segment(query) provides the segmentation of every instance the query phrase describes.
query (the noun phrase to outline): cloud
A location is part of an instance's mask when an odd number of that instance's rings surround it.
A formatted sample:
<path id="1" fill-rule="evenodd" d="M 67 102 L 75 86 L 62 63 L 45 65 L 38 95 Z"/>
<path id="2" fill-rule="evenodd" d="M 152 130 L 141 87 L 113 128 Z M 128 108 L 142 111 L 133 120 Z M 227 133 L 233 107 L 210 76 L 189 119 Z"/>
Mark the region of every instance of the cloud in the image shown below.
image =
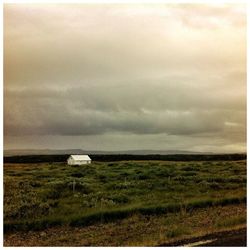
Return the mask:
<path id="1" fill-rule="evenodd" d="M 51 81 L 55 85 L 61 86 L 69 82 L 73 85 L 82 84 L 82 81 L 99 81 L 103 79 L 131 79 L 142 77 L 153 77 L 175 71 L 201 71 L 211 73 L 224 71 L 226 68 L 234 71 L 235 67 L 244 67 L 246 50 L 246 36 L 244 28 L 221 26 L 216 29 L 195 29 L 179 22 L 180 17 L 185 16 L 189 19 L 199 16 L 206 20 L 202 13 L 206 10 L 211 16 L 215 7 L 189 5 L 170 7 L 161 6 L 153 8 L 142 6 L 124 8 L 117 6 L 82 6 L 78 7 L 72 6 L 26 6 L 6 5 L 5 10 L 5 77 L 7 84 L 30 85 L 50 85 Z M 235 18 L 233 7 L 225 9 L 221 8 L 227 15 L 228 20 Z M 221 20 L 226 16 L 221 14 L 216 19 Z M 168 17 L 162 17 L 159 13 L 165 12 Z M 141 14 L 137 16 L 139 10 Z"/>
<path id="2" fill-rule="evenodd" d="M 206 29 L 219 29 L 222 27 L 227 27 L 234 26 L 238 29 L 241 29 L 246 23 L 246 9 L 244 5 L 232 4 L 182 4 L 180 5 L 174 5 L 172 13 L 175 17 L 177 16 L 184 26 L 190 26 L 191 28 Z"/>
<path id="3" fill-rule="evenodd" d="M 109 132 L 130 132 L 136 134 L 155 134 L 162 133 L 179 135 L 184 134 L 214 133 L 219 131 L 222 132 L 229 124 L 236 123 L 244 127 L 245 119 L 245 108 L 244 93 L 236 94 L 233 95 L 231 91 L 223 91 L 223 99 L 220 93 L 216 95 L 216 91 L 211 91 L 211 87 L 190 90 L 190 86 L 182 86 L 167 84 L 166 86 L 162 84 L 157 85 L 153 84 L 136 86 L 120 85 L 118 87 L 110 88 L 106 91 L 107 86 L 74 88 L 64 90 L 46 89 L 38 88 L 7 91 L 5 124 L 7 135 L 39 134 L 76 135 L 103 134 Z M 205 91 L 205 95 L 196 94 Z"/>
<path id="4" fill-rule="evenodd" d="M 171 139 L 171 146 L 180 147 L 181 137 L 188 148 L 187 138 L 201 144 L 204 148 L 213 141 L 217 150 L 222 140 L 225 148 L 242 147 L 245 141 L 246 125 L 246 21 L 245 6 L 236 4 L 230 5 L 184 4 L 150 5 L 44 5 L 4 4 L 4 124 L 6 143 L 13 145 L 12 139 L 25 136 L 28 145 L 31 141 L 27 137 L 63 137 L 67 145 L 73 144 L 67 138 L 85 137 L 94 144 L 96 136 L 108 140 L 115 133 L 118 139 L 120 134 L 123 138 L 129 135 L 133 138 L 154 136 L 155 140 L 161 135 Z M 127 142 L 133 148 L 133 139 Z"/>

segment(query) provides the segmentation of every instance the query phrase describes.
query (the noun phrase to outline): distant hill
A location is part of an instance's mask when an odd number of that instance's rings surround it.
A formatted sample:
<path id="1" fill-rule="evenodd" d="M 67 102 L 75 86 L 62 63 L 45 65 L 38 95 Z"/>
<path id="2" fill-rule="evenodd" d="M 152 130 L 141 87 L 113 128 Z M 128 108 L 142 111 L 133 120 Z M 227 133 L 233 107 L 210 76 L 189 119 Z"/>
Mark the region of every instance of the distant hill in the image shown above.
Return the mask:
<path id="1" fill-rule="evenodd" d="M 10 150 L 4 150 L 4 156 L 8 156 L 29 155 L 56 155 L 73 154 L 84 154 L 83 150 L 79 149 L 72 149 L 60 150 L 42 149 L 35 150 L 31 149 L 12 149 Z"/>
<path id="2" fill-rule="evenodd" d="M 56 150 L 48 149 L 41 149 L 37 150 L 29 149 L 14 149 L 12 150 L 4 150 L 4 156 L 33 155 L 50 155 L 81 154 L 87 154 L 96 155 L 94 154 L 103 155 L 119 155 L 123 154 L 128 155 L 155 155 L 155 154 L 160 155 L 164 155 L 183 154 L 214 154 L 210 152 L 196 152 L 192 151 L 172 150 L 133 150 L 111 151 L 97 151 L 93 150 L 71 149 L 60 149 Z"/>

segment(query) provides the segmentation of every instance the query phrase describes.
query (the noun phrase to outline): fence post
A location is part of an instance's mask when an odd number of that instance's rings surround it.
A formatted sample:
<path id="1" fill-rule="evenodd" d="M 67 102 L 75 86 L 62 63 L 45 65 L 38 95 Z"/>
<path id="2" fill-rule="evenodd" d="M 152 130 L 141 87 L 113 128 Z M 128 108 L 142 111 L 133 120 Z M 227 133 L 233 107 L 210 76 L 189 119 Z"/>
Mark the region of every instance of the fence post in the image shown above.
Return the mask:
<path id="1" fill-rule="evenodd" d="M 74 179 L 73 181 L 73 192 L 75 192 L 75 187 L 76 183 Z"/>

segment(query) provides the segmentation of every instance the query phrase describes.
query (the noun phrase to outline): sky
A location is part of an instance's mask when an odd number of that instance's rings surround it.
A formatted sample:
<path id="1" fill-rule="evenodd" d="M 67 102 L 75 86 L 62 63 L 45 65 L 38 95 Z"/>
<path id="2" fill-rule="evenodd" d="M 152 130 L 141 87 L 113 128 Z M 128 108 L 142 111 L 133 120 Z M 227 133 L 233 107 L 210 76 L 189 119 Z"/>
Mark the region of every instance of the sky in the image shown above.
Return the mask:
<path id="1" fill-rule="evenodd" d="M 184 150 L 221 153 L 244 152 L 246 148 L 246 6 L 241 4 L 75 4 L 4 4 L 4 149 L 60 149 L 117 150 L 149 149 L 154 150 Z"/>

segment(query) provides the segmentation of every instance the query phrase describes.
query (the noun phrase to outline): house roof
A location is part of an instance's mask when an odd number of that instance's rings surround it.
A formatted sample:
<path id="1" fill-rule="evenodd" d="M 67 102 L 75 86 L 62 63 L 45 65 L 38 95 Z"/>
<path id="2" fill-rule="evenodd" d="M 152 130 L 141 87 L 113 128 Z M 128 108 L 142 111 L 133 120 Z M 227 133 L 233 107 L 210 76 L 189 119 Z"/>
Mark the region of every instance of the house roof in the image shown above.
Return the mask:
<path id="1" fill-rule="evenodd" d="M 69 156 L 71 157 L 75 160 L 91 160 L 89 156 L 87 155 L 73 155 Z"/>

